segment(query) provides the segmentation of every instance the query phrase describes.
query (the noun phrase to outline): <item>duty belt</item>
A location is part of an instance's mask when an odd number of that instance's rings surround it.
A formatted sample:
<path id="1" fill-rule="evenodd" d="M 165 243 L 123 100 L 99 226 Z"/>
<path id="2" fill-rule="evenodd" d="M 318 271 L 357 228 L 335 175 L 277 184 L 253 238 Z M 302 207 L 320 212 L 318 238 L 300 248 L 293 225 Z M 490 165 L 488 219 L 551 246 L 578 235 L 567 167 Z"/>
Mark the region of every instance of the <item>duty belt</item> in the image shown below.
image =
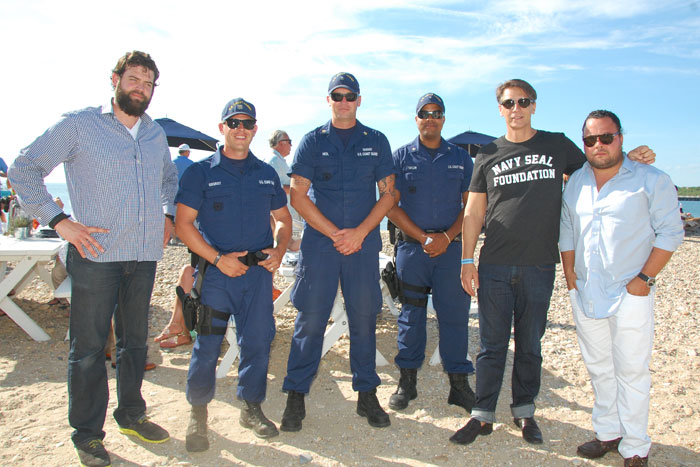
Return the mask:
<path id="1" fill-rule="evenodd" d="M 417 243 L 422 244 L 424 243 L 412 237 L 407 234 L 402 230 L 398 230 L 397 239 L 403 241 L 410 243 Z M 457 234 L 450 242 L 461 242 L 462 238 L 461 233 Z M 429 229 L 424 231 L 427 233 L 444 233 L 446 230 L 435 230 Z"/>
<path id="2" fill-rule="evenodd" d="M 252 266 L 256 265 L 260 262 L 266 260 L 269 256 L 269 254 L 265 253 L 261 250 L 253 252 L 248 252 L 246 255 L 238 257 L 238 260 L 247 266 Z M 272 245 L 269 246 L 264 249 L 272 248 Z"/>

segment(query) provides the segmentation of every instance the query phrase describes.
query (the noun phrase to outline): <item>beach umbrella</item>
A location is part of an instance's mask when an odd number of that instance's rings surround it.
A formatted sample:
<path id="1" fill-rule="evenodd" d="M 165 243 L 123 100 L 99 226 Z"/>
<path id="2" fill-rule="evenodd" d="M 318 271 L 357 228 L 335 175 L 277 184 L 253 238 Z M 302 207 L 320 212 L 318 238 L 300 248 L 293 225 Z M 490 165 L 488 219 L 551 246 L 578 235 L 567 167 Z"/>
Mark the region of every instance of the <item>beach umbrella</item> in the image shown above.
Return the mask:
<path id="1" fill-rule="evenodd" d="M 167 136 L 167 142 L 170 147 L 177 147 L 183 144 L 188 144 L 191 149 L 195 149 L 209 151 L 215 151 L 218 140 L 169 118 L 161 118 L 153 120 L 162 126 Z"/>
<path id="2" fill-rule="evenodd" d="M 495 137 L 480 133 L 471 131 L 466 131 L 446 140 L 465 149 L 473 157 L 475 157 L 479 149 L 483 146 L 493 141 Z"/>

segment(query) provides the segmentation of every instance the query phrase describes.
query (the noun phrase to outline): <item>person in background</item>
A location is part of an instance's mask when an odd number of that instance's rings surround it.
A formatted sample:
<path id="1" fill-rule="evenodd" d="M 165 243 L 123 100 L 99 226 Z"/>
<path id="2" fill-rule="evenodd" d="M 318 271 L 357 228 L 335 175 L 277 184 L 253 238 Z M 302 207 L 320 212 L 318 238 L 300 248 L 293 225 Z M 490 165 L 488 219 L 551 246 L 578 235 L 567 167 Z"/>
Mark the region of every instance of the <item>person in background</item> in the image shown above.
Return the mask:
<path id="1" fill-rule="evenodd" d="M 288 198 L 290 195 L 290 187 L 291 179 L 289 175 L 290 169 L 285 159 L 291 152 L 292 141 L 287 133 L 283 130 L 275 130 L 270 136 L 268 141 L 272 151 L 264 160 L 275 169 L 280 179 L 283 188 Z M 288 202 L 288 208 L 292 217 L 293 223 L 292 239 L 287 250 L 295 252 L 299 250 L 303 221 L 294 208 Z"/>
<path id="2" fill-rule="evenodd" d="M 186 169 L 192 165 L 193 161 L 189 159 L 190 155 L 190 146 L 187 144 L 181 144 L 178 148 L 178 153 L 179 155 L 174 161 L 178 171 L 178 181 L 181 179 Z"/>
<path id="3" fill-rule="evenodd" d="M 405 409 L 410 401 L 417 397 L 417 372 L 425 360 L 426 334 L 427 295 L 432 289 L 432 298 L 438 319 L 440 357 L 451 386 L 447 403 L 463 407 L 469 414 L 474 403 L 474 394 L 466 377 L 474 368 L 468 357 L 468 328 L 470 301 L 459 280 L 459 260 L 461 253 L 461 227 L 473 166 L 472 159 L 465 150 L 444 140 L 441 133 L 445 120 L 445 104 L 441 97 L 433 93 L 426 93 L 417 102 L 415 120 L 420 134 L 414 141 L 397 149 L 393 154 L 394 164 L 397 173 L 396 190 L 398 203 L 386 216 L 400 229 L 396 255 L 396 265 L 402 292 L 400 296 L 402 307 L 398 322 L 398 352 L 394 361 L 401 371 L 397 389 L 389 401 L 389 407 L 395 410 Z"/>
<path id="4" fill-rule="evenodd" d="M 112 463 L 103 443 L 105 434 L 103 430 L 109 395 L 104 349 L 114 315 L 117 340 L 116 364 L 117 404 L 113 414 L 121 432 L 151 443 L 163 443 L 171 438 L 166 430 L 149 420 L 141 390 L 147 351 L 148 316 L 157 263 L 172 232 L 173 203 L 177 188 L 177 169 L 171 160 L 165 133 L 146 113 L 159 77 L 159 71 L 150 55 L 135 50 L 120 57 L 111 74 L 112 97 L 103 105 L 66 113 L 56 124 L 21 151 L 9 170 L 8 175 L 24 209 L 69 242 L 66 265 L 72 280 L 70 325 L 70 351 L 68 361 L 69 422 L 74 429 L 72 439 L 81 464 L 88 466 L 107 466 Z M 74 218 L 65 214 L 47 192 L 43 177 L 63 162 Z"/>
<path id="5" fill-rule="evenodd" d="M 651 440 L 647 434 L 651 381 L 649 366 L 653 344 L 655 282 L 657 276 L 683 241 L 684 231 L 678 212 L 677 193 L 669 176 L 656 168 L 629 160 L 622 152 L 623 132 L 619 118 L 607 109 L 590 112 L 583 125 L 583 140 L 587 163 L 573 174 L 563 193 L 559 242 L 563 269 L 569 291 L 581 353 L 591 378 L 595 399 L 591 418 L 596 438 L 579 446 L 576 453 L 588 459 L 600 458 L 610 451 L 618 450 L 624 459 L 624 466 L 647 466 Z"/>

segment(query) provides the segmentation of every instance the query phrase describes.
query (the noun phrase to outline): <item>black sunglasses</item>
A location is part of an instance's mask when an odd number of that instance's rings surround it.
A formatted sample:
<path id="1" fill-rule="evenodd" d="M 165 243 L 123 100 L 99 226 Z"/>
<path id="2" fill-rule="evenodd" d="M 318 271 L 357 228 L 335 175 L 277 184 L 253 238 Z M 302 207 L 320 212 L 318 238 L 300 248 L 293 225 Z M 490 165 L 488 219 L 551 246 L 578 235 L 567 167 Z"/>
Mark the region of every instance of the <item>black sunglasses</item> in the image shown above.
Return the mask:
<path id="1" fill-rule="evenodd" d="M 357 100 L 358 96 L 358 94 L 353 92 L 345 93 L 332 92 L 331 91 L 330 96 L 333 102 L 340 102 L 345 98 L 347 102 L 353 102 Z"/>
<path id="2" fill-rule="evenodd" d="M 535 102 L 535 100 L 527 98 L 517 98 L 517 104 L 522 108 L 527 108 L 530 104 Z M 508 109 L 512 109 L 515 105 L 516 101 L 513 99 L 506 99 L 500 103 L 504 108 Z"/>
<path id="3" fill-rule="evenodd" d="M 278 141 L 283 142 L 288 142 L 291 146 L 292 144 L 292 140 L 290 139 L 282 139 Z"/>
<path id="4" fill-rule="evenodd" d="M 225 121 L 227 125 L 230 129 L 234 129 L 238 128 L 242 124 L 245 130 L 250 130 L 254 129 L 256 123 L 255 119 L 240 120 L 240 119 L 229 118 Z"/>
<path id="5" fill-rule="evenodd" d="M 426 119 L 430 117 L 434 119 L 441 119 L 444 115 L 443 111 L 441 110 L 425 111 L 427 110 L 420 110 L 417 114 L 417 116 L 421 119 Z"/>
<path id="6" fill-rule="evenodd" d="M 599 139 L 603 145 L 608 145 L 612 143 L 614 139 L 614 137 L 620 134 L 620 131 L 615 133 L 609 133 L 597 135 L 590 135 L 582 138 L 585 146 L 590 147 L 594 146 Z"/>

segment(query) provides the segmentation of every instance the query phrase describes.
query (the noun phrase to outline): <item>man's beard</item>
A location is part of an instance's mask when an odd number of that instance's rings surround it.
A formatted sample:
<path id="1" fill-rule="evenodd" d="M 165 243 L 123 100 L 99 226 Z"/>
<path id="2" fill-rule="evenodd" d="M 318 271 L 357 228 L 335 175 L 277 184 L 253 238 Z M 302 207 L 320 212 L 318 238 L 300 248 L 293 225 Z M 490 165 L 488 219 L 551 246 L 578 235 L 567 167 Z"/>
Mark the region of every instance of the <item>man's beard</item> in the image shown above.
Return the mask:
<path id="1" fill-rule="evenodd" d="M 116 95 L 115 93 L 116 102 L 120 109 L 128 115 L 136 117 L 140 117 L 144 114 L 150 103 L 150 97 L 142 101 L 136 101 L 131 98 L 129 94 L 124 92 L 119 84 L 116 89 Z"/>

